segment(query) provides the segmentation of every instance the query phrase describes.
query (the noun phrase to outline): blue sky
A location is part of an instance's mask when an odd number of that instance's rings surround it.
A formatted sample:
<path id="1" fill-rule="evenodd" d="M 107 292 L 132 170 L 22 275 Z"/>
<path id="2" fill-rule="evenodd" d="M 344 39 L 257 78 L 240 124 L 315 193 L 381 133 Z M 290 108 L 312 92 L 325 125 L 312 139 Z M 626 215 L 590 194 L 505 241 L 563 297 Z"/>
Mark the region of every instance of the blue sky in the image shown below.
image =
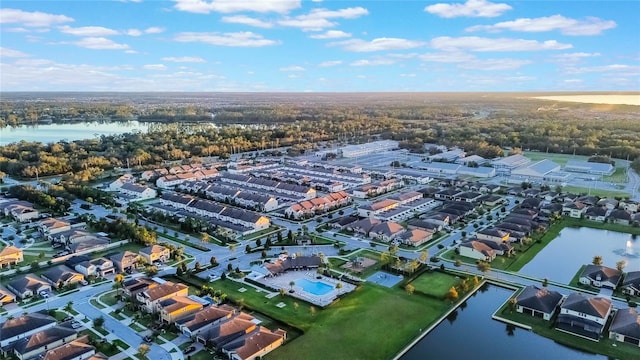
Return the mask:
<path id="1" fill-rule="evenodd" d="M 555 91 L 640 90 L 640 1 L 522 1 L 456 0 L 434 1 L 374 0 L 370 1 L 230 0 L 207 0 L 21 1 L 3 0 L 0 7 L 0 90 L 7 91 L 319 91 Z"/>

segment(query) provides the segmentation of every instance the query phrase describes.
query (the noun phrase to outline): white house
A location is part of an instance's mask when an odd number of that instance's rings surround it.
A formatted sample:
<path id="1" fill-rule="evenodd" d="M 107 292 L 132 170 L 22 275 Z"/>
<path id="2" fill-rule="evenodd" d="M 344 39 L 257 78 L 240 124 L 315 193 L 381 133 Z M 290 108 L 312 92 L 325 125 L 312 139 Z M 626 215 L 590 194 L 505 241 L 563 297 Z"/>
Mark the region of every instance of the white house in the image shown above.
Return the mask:
<path id="1" fill-rule="evenodd" d="M 118 191 L 123 194 L 127 195 L 134 198 L 133 200 L 137 201 L 149 199 L 157 197 L 157 191 L 149 187 L 136 184 L 132 183 L 125 183 L 120 187 Z"/>

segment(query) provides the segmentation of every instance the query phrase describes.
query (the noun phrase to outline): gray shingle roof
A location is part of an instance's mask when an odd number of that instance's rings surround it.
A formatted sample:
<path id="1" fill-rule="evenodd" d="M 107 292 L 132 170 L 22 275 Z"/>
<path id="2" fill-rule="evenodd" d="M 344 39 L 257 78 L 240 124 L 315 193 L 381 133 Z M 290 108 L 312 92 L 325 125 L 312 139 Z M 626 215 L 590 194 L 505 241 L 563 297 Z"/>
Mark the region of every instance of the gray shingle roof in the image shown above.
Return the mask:
<path id="1" fill-rule="evenodd" d="M 531 285 L 523 289 L 523 291 L 517 296 L 517 304 L 524 307 L 546 313 L 552 313 L 553 311 L 562 299 L 562 296 L 559 292 L 551 291 L 546 288 L 541 288 Z"/>

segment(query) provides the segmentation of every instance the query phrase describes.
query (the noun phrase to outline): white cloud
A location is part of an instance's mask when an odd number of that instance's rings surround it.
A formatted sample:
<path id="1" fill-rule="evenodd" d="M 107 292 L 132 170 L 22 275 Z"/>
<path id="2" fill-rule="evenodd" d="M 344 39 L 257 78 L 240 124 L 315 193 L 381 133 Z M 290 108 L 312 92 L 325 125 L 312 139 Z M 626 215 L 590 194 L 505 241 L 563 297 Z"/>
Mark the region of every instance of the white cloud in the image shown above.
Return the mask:
<path id="1" fill-rule="evenodd" d="M 269 28 L 273 27 L 273 24 L 259 19 L 253 18 L 243 15 L 237 15 L 235 16 L 226 16 L 222 17 L 221 21 L 227 23 L 232 23 L 246 25 L 254 27 L 263 28 Z"/>
<path id="2" fill-rule="evenodd" d="M 440 3 L 427 6 L 424 10 L 429 13 L 445 18 L 464 17 L 496 17 L 501 15 L 505 12 L 513 8 L 507 4 L 501 3 L 494 3 L 484 0 L 469 0 L 463 4 L 461 3 Z"/>
<path id="3" fill-rule="evenodd" d="M 581 79 L 566 79 L 562 82 L 569 84 L 582 84 L 584 81 Z"/>
<path id="4" fill-rule="evenodd" d="M 179 42 L 200 42 L 212 45 L 234 47 L 259 47 L 276 45 L 281 42 L 278 41 L 266 39 L 261 35 L 250 32 L 220 33 L 210 32 L 212 33 L 186 32 L 177 34 L 174 39 Z"/>
<path id="5" fill-rule="evenodd" d="M 580 61 L 583 59 L 593 57 L 598 57 L 602 54 L 598 53 L 593 53 L 578 52 L 574 53 L 568 53 L 555 55 L 551 57 L 554 60 L 561 63 L 575 63 Z"/>
<path id="6" fill-rule="evenodd" d="M 75 42 L 70 43 L 80 47 L 97 50 L 124 50 L 130 47 L 126 44 L 122 44 L 114 42 L 113 40 L 102 37 L 87 37 Z"/>
<path id="7" fill-rule="evenodd" d="M 14 62 L 15 65 L 26 66 L 37 66 L 48 65 L 54 63 L 50 60 L 42 59 L 20 59 Z"/>
<path id="8" fill-rule="evenodd" d="M 31 31 L 27 29 L 22 27 L 16 27 L 14 28 L 10 28 L 6 29 L 7 32 L 20 33 L 26 33 Z"/>
<path id="9" fill-rule="evenodd" d="M 458 67 L 463 69 L 474 70 L 488 71 L 511 70 L 517 69 L 521 67 L 533 63 L 529 60 L 506 58 L 502 58 L 500 59 L 475 59 L 465 62 L 459 64 Z"/>
<path id="10" fill-rule="evenodd" d="M 33 12 L 29 12 L 17 9 L 3 9 L 0 12 L 0 23 L 13 23 L 28 27 L 48 27 L 55 24 L 65 23 L 74 21 L 73 18 L 63 15 L 50 14 L 37 11 Z"/>
<path id="11" fill-rule="evenodd" d="M 596 17 L 588 17 L 584 20 L 579 20 L 565 17 L 561 15 L 553 15 L 553 16 L 534 18 L 520 18 L 515 20 L 502 22 L 491 25 L 478 25 L 467 28 L 466 31 L 477 31 L 484 30 L 492 32 L 497 32 L 505 30 L 525 32 L 542 32 L 558 30 L 565 35 L 572 35 L 576 36 L 583 35 L 596 35 L 600 34 L 605 30 L 611 29 L 617 26 L 616 22 L 603 20 Z"/>
<path id="12" fill-rule="evenodd" d="M 278 25 L 299 28 L 305 31 L 320 31 L 330 27 L 337 26 L 336 22 L 329 20 L 332 19 L 354 19 L 369 14 L 368 10 L 362 7 L 353 7 L 336 10 L 330 10 L 322 8 L 317 9 L 313 9 L 307 14 L 294 17 L 288 17 L 278 21 Z"/>
<path id="13" fill-rule="evenodd" d="M 211 12 L 230 13 L 248 11 L 263 13 L 273 12 L 282 14 L 286 14 L 295 9 L 300 8 L 301 4 L 301 0 L 212 0 L 208 1 L 204 0 L 172 0 L 176 3 L 174 6 L 177 10 L 194 13 L 207 14 Z"/>
<path id="14" fill-rule="evenodd" d="M 290 74 L 286 77 L 293 79 L 300 78 L 302 78 L 302 75 L 298 74 Z"/>
<path id="15" fill-rule="evenodd" d="M 141 30 L 137 29 L 129 29 L 123 32 L 127 35 L 137 37 L 146 34 L 155 34 L 164 32 L 165 29 L 160 27 L 149 27 L 149 28 Z"/>
<path id="16" fill-rule="evenodd" d="M 588 67 L 572 68 L 563 70 L 567 73 L 576 74 L 590 73 L 607 72 L 621 72 L 636 73 L 636 77 L 640 71 L 640 66 L 634 65 L 635 66 L 624 64 L 611 64 L 607 65 Z"/>
<path id="17" fill-rule="evenodd" d="M 353 36 L 351 35 L 353 34 L 338 30 L 329 30 L 325 32 L 326 33 L 311 35 L 312 36 L 308 36 L 313 39 L 332 39 L 343 38 L 347 38 Z"/>
<path id="18" fill-rule="evenodd" d="M 206 62 L 203 58 L 199 57 L 189 57 L 186 56 L 182 57 L 163 57 L 162 60 L 164 61 L 180 63 L 204 63 Z"/>
<path id="19" fill-rule="evenodd" d="M 465 50 L 481 52 L 504 52 L 527 51 L 552 50 L 562 50 L 572 48 L 572 44 L 566 44 L 560 43 L 555 40 L 549 40 L 541 42 L 536 40 L 517 39 L 507 38 L 460 37 L 448 37 L 438 37 L 431 40 L 430 44 L 432 48 L 445 51 L 458 51 Z"/>
<path id="20" fill-rule="evenodd" d="M 119 31 L 108 28 L 99 26 L 92 26 L 78 27 L 74 28 L 66 25 L 58 28 L 62 33 L 78 36 L 91 37 L 101 37 L 105 36 L 118 35 Z"/>
<path id="21" fill-rule="evenodd" d="M 349 64 L 351 66 L 357 66 L 355 67 L 364 66 L 372 66 L 391 65 L 397 62 L 391 59 L 379 58 L 381 59 L 363 59 L 354 61 Z"/>
<path id="22" fill-rule="evenodd" d="M 146 70 L 149 70 L 164 71 L 168 69 L 164 64 L 147 64 L 142 67 Z"/>
<path id="23" fill-rule="evenodd" d="M 389 50 L 404 50 L 419 47 L 424 45 L 424 42 L 404 39 L 400 38 L 377 38 L 369 41 L 358 39 L 353 39 L 342 41 L 329 43 L 328 46 L 341 46 L 345 51 L 362 52 L 386 51 Z"/>
<path id="24" fill-rule="evenodd" d="M 330 67 L 339 65 L 343 63 L 341 60 L 335 60 L 331 61 L 324 61 L 317 65 L 320 67 Z"/>
<path id="25" fill-rule="evenodd" d="M 407 74 L 401 74 L 398 76 L 405 78 L 413 78 L 417 76 L 415 73 L 409 73 Z"/>
<path id="26" fill-rule="evenodd" d="M 279 69 L 280 71 L 293 72 L 299 72 L 307 70 L 303 67 L 299 66 L 289 66 L 287 67 L 282 67 Z"/>
<path id="27" fill-rule="evenodd" d="M 29 57 L 30 55 L 25 53 L 18 50 L 10 49 L 2 47 L 0 47 L 0 58 L 16 58 Z"/>
<path id="28" fill-rule="evenodd" d="M 442 52 L 438 53 L 429 53 L 418 56 L 421 60 L 429 62 L 454 63 L 459 63 L 469 61 L 475 58 L 473 55 L 467 53 L 461 52 Z"/>

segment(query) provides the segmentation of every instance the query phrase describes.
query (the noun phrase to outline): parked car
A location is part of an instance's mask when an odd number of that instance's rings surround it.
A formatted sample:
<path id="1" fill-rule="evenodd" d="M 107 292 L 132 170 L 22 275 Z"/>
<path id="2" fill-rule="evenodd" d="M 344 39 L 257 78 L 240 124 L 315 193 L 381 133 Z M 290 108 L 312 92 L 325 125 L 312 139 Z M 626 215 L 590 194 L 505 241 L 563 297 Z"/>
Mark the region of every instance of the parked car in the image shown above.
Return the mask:
<path id="1" fill-rule="evenodd" d="M 152 342 L 152 338 L 149 336 L 144 336 L 143 339 L 145 342 L 150 343 Z"/>
<path id="2" fill-rule="evenodd" d="M 73 322 L 72 321 L 71 326 L 73 329 L 77 329 L 83 326 L 81 323 L 77 322 Z"/>
<path id="3" fill-rule="evenodd" d="M 74 317 L 70 316 L 68 316 L 64 318 L 61 320 L 64 322 L 70 321 L 74 319 Z"/>
<path id="4" fill-rule="evenodd" d="M 188 354 L 194 351 L 195 351 L 196 347 L 195 349 L 195 346 L 190 346 L 190 347 L 184 350 L 184 354 Z"/>

